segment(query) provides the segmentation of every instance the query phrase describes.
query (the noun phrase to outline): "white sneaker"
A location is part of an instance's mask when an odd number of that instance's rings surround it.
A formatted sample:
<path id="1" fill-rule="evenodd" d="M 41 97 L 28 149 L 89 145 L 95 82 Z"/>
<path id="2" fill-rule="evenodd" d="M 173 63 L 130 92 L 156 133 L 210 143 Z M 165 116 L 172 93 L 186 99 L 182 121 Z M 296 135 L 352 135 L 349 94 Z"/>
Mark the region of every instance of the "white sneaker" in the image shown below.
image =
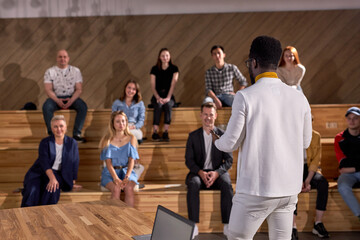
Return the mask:
<path id="1" fill-rule="evenodd" d="M 192 238 L 193 239 L 199 234 L 198 227 L 196 223 L 195 225 Z"/>
<path id="2" fill-rule="evenodd" d="M 229 227 L 228 224 L 224 224 L 223 230 L 223 234 L 226 236 L 228 236 Z"/>

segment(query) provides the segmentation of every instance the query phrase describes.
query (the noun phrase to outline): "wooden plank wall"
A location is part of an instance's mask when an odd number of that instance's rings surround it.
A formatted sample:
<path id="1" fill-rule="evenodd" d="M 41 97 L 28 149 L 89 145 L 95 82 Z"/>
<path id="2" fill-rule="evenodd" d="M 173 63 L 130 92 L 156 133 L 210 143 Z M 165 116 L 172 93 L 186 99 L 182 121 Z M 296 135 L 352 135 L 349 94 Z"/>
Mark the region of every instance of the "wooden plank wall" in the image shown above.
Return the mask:
<path id="1" fill-rule="evenodd" d="M 41 107 L 46 98 L 42 82 L 45 70 L 55 64 L 55 56 L 57 49 L 67 48 L 71 58 L 71 63 L 82 70 L 84 81 L 82 98 L 87 102 L 89 107 L 94 109 L 109 108 L 113 100 L 121 94 L 124 82 L 131 78 L 140 82 L 145 104 L 150 102 L 151 93 L 149 79 L 150 67 L 155 64 L 159 48 L 166 47 L 170 49 L 173 61 L 180 68 L 180 79 L 176 87 L 175 94 L 178 101 L 182 102 L 182 106 L 198 106 L 203 99 L 205 70 L 213 64 L 209 51 L 212 45 L 219 44 L 224 46 L 227 54 L 226 58 L 228 62 L 236 64 L 249 80 L 244 62 L 247 58 L 250 44 L 254 37 L 265 34 L 273 36 L 281 40 L 283 46 L 292 45 L 299 49 L 300 59 L 307 69 L 302 86 L 311 104 L 350 103 L 358 103 L 360 98 L 360 69 L 357 65 L 360 61 L 360 10 L 338 10 L 334 11 L 309 11 L 287 12 L 205 14 L 97 17 L 17 19 L 0 19 L 0 39 L 1 47 L 0 70 L 0 110 L 13 110 L 21 108 L 25 102 L 32 101 Z"/>

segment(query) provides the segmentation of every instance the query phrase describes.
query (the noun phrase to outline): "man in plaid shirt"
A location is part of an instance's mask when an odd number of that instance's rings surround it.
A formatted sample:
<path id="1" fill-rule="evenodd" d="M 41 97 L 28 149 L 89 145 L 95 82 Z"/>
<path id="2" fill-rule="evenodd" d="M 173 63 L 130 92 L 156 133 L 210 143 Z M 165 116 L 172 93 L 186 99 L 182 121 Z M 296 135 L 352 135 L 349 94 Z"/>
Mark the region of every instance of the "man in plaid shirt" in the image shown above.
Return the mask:
<path id="1" fill-rule="evenodd" d="M 234 78 L 239 81 L 240 85 L 240 89 L 238 90 L 244 89 L 247 85 L 247 81 L 236 66 L 232 64 L 225 63 L 224 59 L 225 57 L 224 49 L 221 45 L 216 45 L 211 48 L 211 54 L 214 61 L 215 65 L 206 71 L 205 80 L 205 85 L 206 97 L 204 102 L 214 102 L 219 110 L 224 106 L 231 106 L 235 95 L 233 84 L 233 80 Z"/>

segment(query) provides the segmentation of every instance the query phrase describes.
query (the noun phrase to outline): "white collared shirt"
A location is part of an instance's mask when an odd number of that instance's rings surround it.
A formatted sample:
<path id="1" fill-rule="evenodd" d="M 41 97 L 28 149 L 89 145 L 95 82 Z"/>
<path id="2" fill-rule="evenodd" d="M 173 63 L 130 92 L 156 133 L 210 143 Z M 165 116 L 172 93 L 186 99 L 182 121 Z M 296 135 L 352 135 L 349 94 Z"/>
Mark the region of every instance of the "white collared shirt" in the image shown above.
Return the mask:
<path id="1" fill-rule="evenodd" d="M 204 140 L 205 150 L 205 154 L 206 156 L 204 164 L 203 169 L 213 169 L 211 156 L 212 144 L 212 135 L 209 133 L 208 135 L 204 129 L 203 131 Z"/>

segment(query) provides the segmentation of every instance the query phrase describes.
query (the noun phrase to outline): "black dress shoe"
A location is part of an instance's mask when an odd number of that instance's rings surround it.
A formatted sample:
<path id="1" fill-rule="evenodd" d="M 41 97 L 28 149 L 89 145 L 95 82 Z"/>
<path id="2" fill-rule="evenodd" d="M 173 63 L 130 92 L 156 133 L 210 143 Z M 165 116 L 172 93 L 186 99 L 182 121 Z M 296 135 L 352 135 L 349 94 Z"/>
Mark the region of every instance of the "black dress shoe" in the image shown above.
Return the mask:
<path id="1" fill-rule="evenodd" d="M 86 142 L 85 138 L 82 138 L 82 137 L 78 135 L 74 135 L 73 137 L 77 142 L 81 143 L 85 143 Z"/>

